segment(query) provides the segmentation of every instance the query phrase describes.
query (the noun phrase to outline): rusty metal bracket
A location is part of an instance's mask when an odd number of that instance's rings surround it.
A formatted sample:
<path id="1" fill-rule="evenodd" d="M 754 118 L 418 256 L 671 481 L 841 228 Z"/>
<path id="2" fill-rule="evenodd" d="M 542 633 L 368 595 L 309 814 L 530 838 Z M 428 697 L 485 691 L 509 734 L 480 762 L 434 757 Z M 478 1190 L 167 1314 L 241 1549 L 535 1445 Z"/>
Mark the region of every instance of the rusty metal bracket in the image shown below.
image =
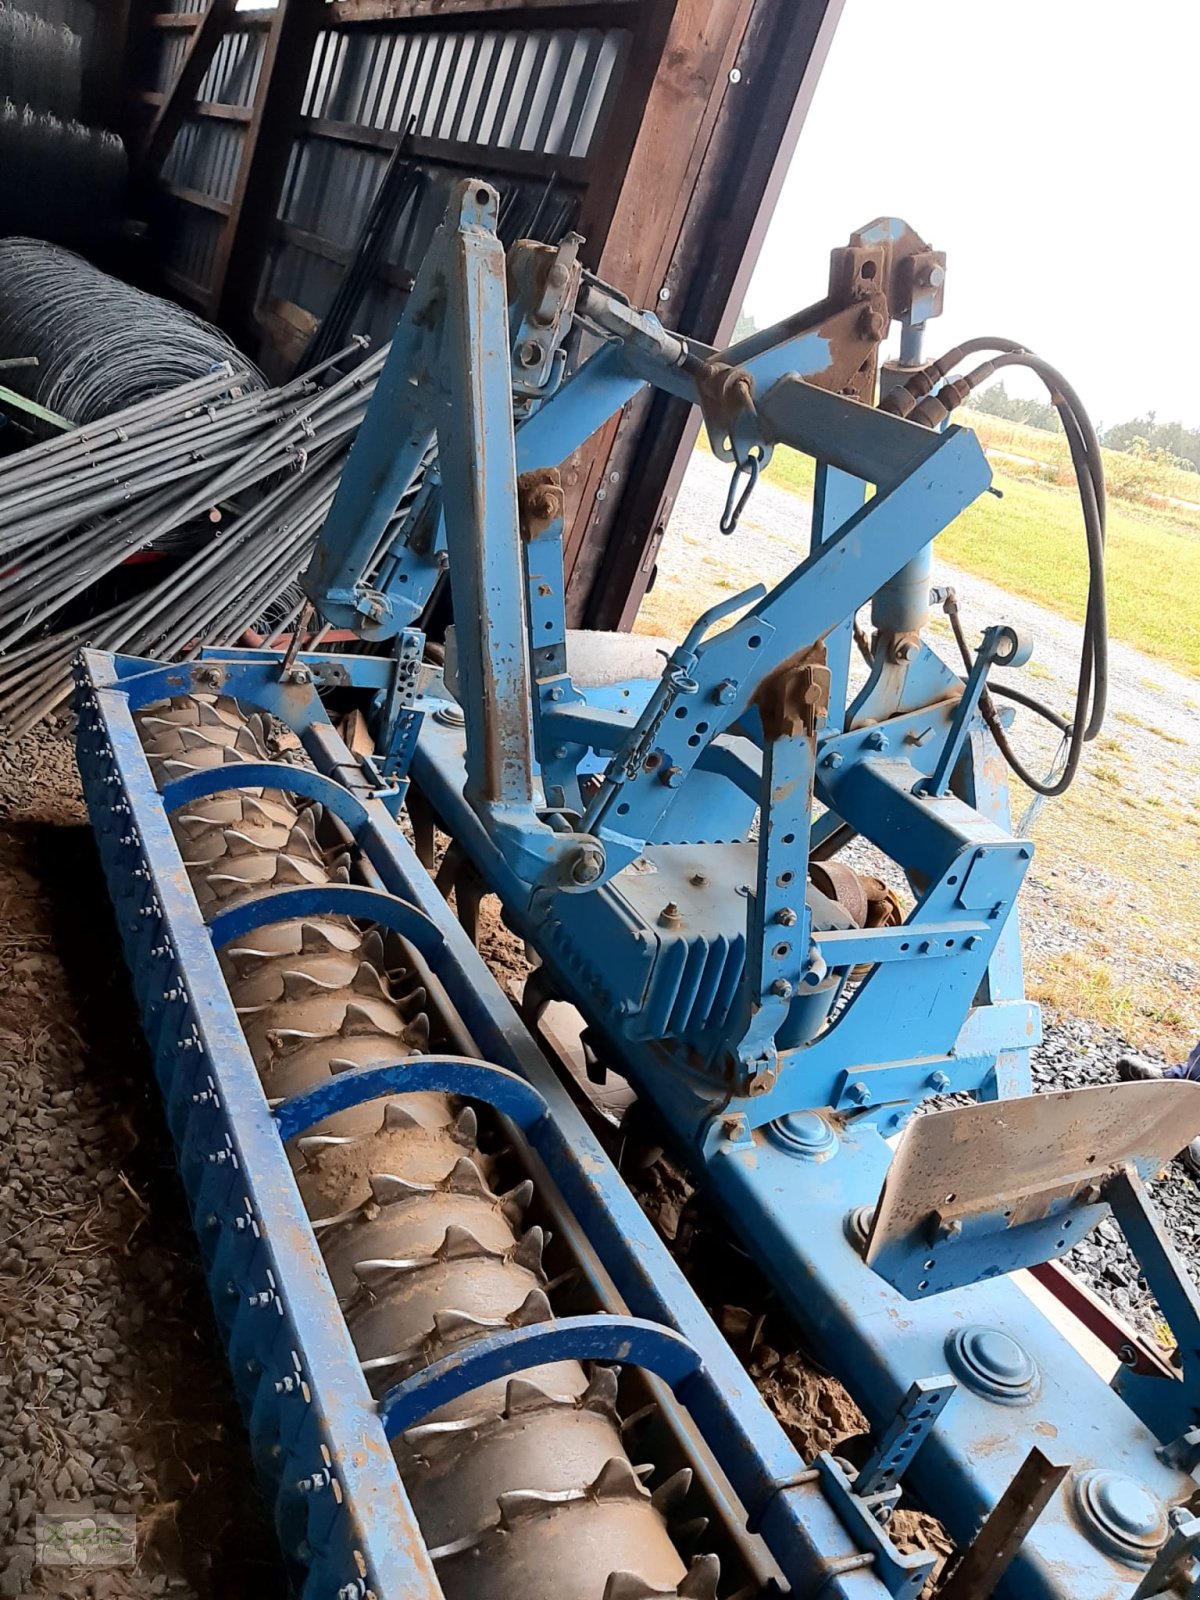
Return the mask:
<path id="1" fill-rule="evenodd" d="M 978 1600 L 991 1594 L 1011 1564 L 1024 1540 L 1066 1476 L 1068 1465 L 1052 1463 L 1036 1446 L 1031 1451 L 988 1517 L 969 1547 L 937 1590 L 937 1600 Z"/>
<path id="2" fill-rule="evenodd" d="M 1172 1530 L 1152 1565 L 1132 1595 L 1131 1600 L 1167 1600 L 1177 1596 L 1182 1600 L 1200 1600 L 1200 1575 L 1197 1571 L 1197 1562 L 1200 1557 L 1200 1519 L 1192 1516 L 1183 1508 L 1176 1508 L 1171 1512 Z"/>
<path id="3" fill-rule="evenodd" d="M 1154 1264 L 1148 1221 L 1138 1238 L 1133 1193 L 1126 1170 L 1148 1177 L 1170 1161 L 1187 1138 L 1200 1128 L 1200 1086 L 1178 1080 L 1149 1083 L 1113 1084 L 954 1108 L 914 1120 L 906 1129 L 884 1185 L 866 1252 L 867 1262 L 906 1297 L 920 1299 L 1065 1254 L 1112 1206 L 1149 1276 Z M 1160 1296 L 1171 1292 L 1165 1266 Z"/>

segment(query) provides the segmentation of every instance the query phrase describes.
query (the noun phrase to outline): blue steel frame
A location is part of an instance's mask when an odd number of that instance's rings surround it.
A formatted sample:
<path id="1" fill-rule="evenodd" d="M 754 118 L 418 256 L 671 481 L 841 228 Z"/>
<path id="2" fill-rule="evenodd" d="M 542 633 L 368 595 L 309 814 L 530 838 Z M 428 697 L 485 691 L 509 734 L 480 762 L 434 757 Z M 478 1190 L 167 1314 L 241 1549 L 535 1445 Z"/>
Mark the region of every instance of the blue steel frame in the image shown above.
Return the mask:
<path id="1" fill-rule="evenodd" d="M 990 629 L 979 667 L 965 686 L 924 644 L 931 540 L 991 479 L 973 435 L 894 428 L 892 418 L 800 381 L 804 338 L 782 353 L 759 345 L 746 360 L 740 407 L 709 422 L 739 464 L 785 440 L 821 463 L 811 553 L 770 593 L 739 596 L 743 614 L 714 635 L 703 618 L 654 683 L 582 692 L 567 673 L 556 518 L 530 531 L 523 561 L 513 558 L 510 504 L 495 542 L 487 518 L 475 517 L 466 542 L 447 515 L 463 718 L 426 716 L 413 761 L 413 779 L 545 965 L 544 991 L 572 999 L 593 1031 L 598 1051 L 651 1102 L 823 1359 L 841 1376 L 882 1434 L 918 1386 L 953 1366 L 960 1384 L 912 1460 L 907 1481 L 965 1544 L 1011 1483 L 1033 1438 L 1050 1438 L 1075 1470 L 1027 1537 L 1001 1587 L 1004 1595 L 1099 1600 L 1127 1593 L 1149 1558 L 1135 1540 L 1119 1541 L 1088 1512 L 1087 1486 L 1098 1471 L 1162 1521 L 1195 1487 L 1158 1449 L 1200 1422 L 1196 1381 L 1106 1385 L 983 1250 L 972 1283 L 909 1301 L 867 1265 L 852 1220 L 874 1207 L 891 1157 L 887 1142 L 926 1097 L 956 1089 L 991 1099 L 1028 1090 L 1028 1049 L 1039 1040 L 1038 1009 L 1023 999 L 1015 903 L 1033 848 L 1010 834 L 1006 780 L 976 707 L 989 663 L 1023 659 L 1024 648 L 1008 630 Z M 731 392 L 727 364 L 705 352 L 703 370 L 647 317 L 591 291 L 580 298 L 585 325 L 618 334 L 511 430 L 509 355 L 492 329 L 458 354 L 487 378 L 504 482 L 518 469 L 554 466 L 577 431 L 562 418 L 594 415 L 632 374 L 700 404 Z M 600 871 L 569 886 L 521 870 L 470 776 L 494 711 L 474 688 L 500 628 L 508 654 L 525 651 L 538 769 L 565 828 L 603 849 Z M 829 853 L 858 834 L 904 868 L 917 903 L 902 927 L 866 930 L 820 924 L 804 887 L 811 852 Z M 849 621 L 870 600 L 877 632 L 869 681 L 848 704 Z M 336 511 L 325 537 L 347 577 L 362 575 L 363 535 Z M 465 556 L 494 583 L 487 635 L 475 625 L 477 589 L 459 589 L 457 559 Z M 367 447 L 347 469 L 358 490 L 382 469 Z M 492 497 L 492 457 L 476 462 L 478 504 Z M 840 1472 L 821 1466 L 827 1493 L 849 1492 Z M 601 778 L 585 805 L 578 781 L 583 771 Z M 1180 1325 L 1197 1326 L 1185 1294 Z"/>
<path id="2" fill-rule="evenodd" d="M 78 761 L 93 822 L 235 1380 L 296 1588 L 306 1596 L 436 1597 L 440 1592 L 386 1442 L 399 1427 L 464 1388 L 545 1359 L 572 1357 L 628 1361 L 662 1377 L 664 1407 L 691 1450 L 709 1493 L 731 1523 L 758 1534 L 795 1592 L 858 1600 L 917 1593 L 931 1563 L 900 1556 L 879 1524 L 863 1525 L 854 1496 L 830 1494 L 820 1469 L 799 1458 L 420 865 L 384 802 L 390 793 L 337 739 L 311 686 L 281 679 L 277 662 L 218 655 L 180 667 L 88 652 L 78 672 Z M 283 1151 L 283 1141 L 341 1105 L 425 1087 L 460 1093 L 494 1104 L 526 1159 L 604 1314 L 482 1340 L 457 1379 L 439 1364 L 374 1403 L 367 1390 Z M 353 1073 L 272 1109 L 267 1104 L 215 956 L 218 946 L 264 923 L 318 910 L 361 916 L 394 928 L 419 949 L 485 1059 L 425 1058 Z M 168 811 L 229 783 L 268 784 L 320 799 L 349 827 L 375 884 L 270 891 L 204 924 L 170 830 Z M 215 690 L 272 713 L 297 732 L 317 771 L 284 764 L 250 763 L 187 776 L 157 793 L 134 724 L 133 713 L 168 696 Z"/>
<path id="3" fill-rule="evenodd" d="M 318 596 L 392 626 L 362 578 L 409 470 L 436 434 L 447 493 L 444 533 L 456 603 L 463 718 L 426 716 L 413 758 L 412 777 L 544 963 L 547 989 L 571 998 L 593 1030 L 598 1049 L 655 1108 L 823 1359 L 847 1384 L 881 1436 L 949 1364 L 959 1381 L 939 1415 L 927 1417 L 906 1481 L 965 1544 L 1011 1483 L 1035 1436 L 1074 1467 L 1027 1537 L 999 1589 L 1006 1597 L 1117 1600 L 1153 1559 L 1145 1540 L 1115 1538 L 1091 1491 L 1153 1523 L 1195 1493 L 1187 1440 L 1200 1420 L 1193 1342 L 1200 1311 L 1133 1188 L 1106 1191 L 1189 1339 L 1183 1381 L 1140 1379 L 1109 1388 L 982 1250 L 974 1283 L 908 1300 L 866 1263 L 857 1222 L 877 1200 L 892 1155 L 886 1141 L 928 1096 L 956 1089 L 991 1099 L 1025 1091 L 1039 1014 L 1023 997 L 1015 899 L 1033 851 L 1010 832 L 1004 771 L 976 711 L 984 667 L 964 686 L 923 643 L 930 541 L 989 481 L 978 443 L 959 429 L 935 435 L 800 382 L 780 360 L 802 361 L 806 340 L 747 358 L 769 385 L 725 421 L 734 457 L 784 439 L 821 462 L 811 553 L 770 595 L 742 595 L 743 614 L 715 635 L 698 626 L 668 662 L 661 681 L 583 693 L 566 671 L 555 506 L 521 548 L 515 470 L 554 465 L 582 425 L 636 378 L 703 402 L 723 364 L 709 352 L 701 364 L 649 318 L 589 288 L 581 302 L 588 326 L 621 333 L 513 424 L 509 338 L 487 189 L 467 184 L 443 232 L 441 260 L 456 321 L 420 282 L 413 301 L 428 311 L 398 343 L 333 512 L 311 584 Z M 424 912 L 445 938 L 446 985 L 485 1057 L 526 1077 L 552 1111 L 528 1126 L 530 1153 L 552 1177 L 611 1287 L 606 1308 L 674 1330 L 701 1354 L 693 1370 L 672 1342 L 627 1325 L 630 1356 L 666 1373 L 785 1573 L 799 1592 L 912 1594 L 922 1571 L 894 1553 L 861 1488 L 830 1461 L 798 1464 L 624 1189 L 593 1166 L 593 1141 L 509 1012 L 391 824 L 383 796 L 331 739 L 312 690 L 279 683 L 265 662 L 208 656 L 204 683 L 274 711 L 299 730 L 320 771 L 351 789 L 341 809 L 385 890 L 415 905 L 389 912 L 367 892 L 360 911 L 422 933 Z M 804 890 L 810 854 L 829 854 L 857 834 L 883 849 L 906 873 L 917 903 L 901 928 L 842 926 Z M 192 671 L 116 660 L 125 709 L 169 692 Z M 848 704 L 848 623 L 871 600 L 877 632 L 869 681 Z M 388 1415 L 406 1417 L 450 1391 L 439 1369 L 389 1397 Z M 479 1372 L 493 1375 L 521 1355 L 506 1343 L 478 1351 Z M 444 363 L 417 399 L 404 362 Z M 1019 642 L 995 629 L 984 658 L 1015 659 Z M 281 915 L 308 891 L 288 891 L 247 916 Z M 434 678 L 424 711 L 449 704 Z M 580 773 L 602 780 L 584 805 Z"/>

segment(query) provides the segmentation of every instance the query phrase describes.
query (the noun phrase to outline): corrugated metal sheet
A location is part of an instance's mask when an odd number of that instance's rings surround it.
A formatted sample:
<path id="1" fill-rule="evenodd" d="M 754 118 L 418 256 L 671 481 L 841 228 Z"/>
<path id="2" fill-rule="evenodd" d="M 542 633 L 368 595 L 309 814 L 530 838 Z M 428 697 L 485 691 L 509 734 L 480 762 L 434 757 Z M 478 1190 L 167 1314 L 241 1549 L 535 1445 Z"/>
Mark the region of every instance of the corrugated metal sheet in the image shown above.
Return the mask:
<path id="1" fill-rule="evenodd" d="M 244 130 L 232 124 L 217 122 L 205 124 L 192 121 L 183 125 L 163 166 L 163 175 L 167 182 L 226 203 L 232 199 L 244 138 Z"/>
<path id="2" fill-rule="evenodd" d="M 198 99 L 202 101 L 248 108 L 252 106 L 259 79 L 264 50 L 265 36 L 261 31 L 236 30 L 226 35 L 219 43 L 212 62 L 201 83 Z"/>
<path id="3" fill-rule="evenodd" d="M 478 167 L 480 149 L 519 153 L 528 169 L 501 175 L 502 231 L 514 236 L 534 218 L 545 237 L 561 235 L 577 213 L 577 198 L 559 183 L 552 197 L 545 190 L 565 163 L 581 163 L 592 151 L 621 78 L 630 35 L 627 29 L 591 27 L 450 28 L 430 24 L 327 29 L 314 48 L 302 110 L 308 123 L 293 148 L 278 215 L 285 228 L 265 274 L 260 297 L 284 300 L 320 316 L 328 305 L 396 142 L 407 129 L 420 144 L 420 164 L 436 176 Z M 186 120 L 163 167 L 168 185 L 226 204 L 233 200 L 246 136 L 245 123 L 195 115 Z M 253 109 L 268 33 L 249 8 L 239 7 L 239 24 L 220 42 L 197 97 L 203 104 Z M 390 268 L 364 307 L 362 331 L 386 337 L 403 302 L 397 279 L 402 268 L 416 266 L 443 202 L 427 198 L 417 219 L 401 217 L 387 257 Z M 210 285 L 221 218 L 201 212 L 180 222 L 165 242 L 164 262 L 176 275 L 201 288 Z M 149 88 L 168 93 L 187 49 L 188 30 L 163 29 Z M 195 12 L 205 0 L 168 0 L 172 10 Z M 400 259 L 407 238 L 412 261 Z"/>
<path id="4" fill-rule="evenodd" d="M 315 54 L 304 109 L 306 115 L 399 134 L 411 124 L 415 137 L 551 155 L 586 157 L 620 65 L 628 35 L 623 29 L 562 29 L 499 32 L 491 30 L 405 33 L 331 31 L 324 35 Z"/>
<path id="5" fill-rule="evenodd" d="M 211 281 L 217 247 L 221 234 L 223 219 L 219 216 L 176 201 L 171 206 L 171 222 L 167 258 L 174 273 L 187 284 L 202 287 Z"/>

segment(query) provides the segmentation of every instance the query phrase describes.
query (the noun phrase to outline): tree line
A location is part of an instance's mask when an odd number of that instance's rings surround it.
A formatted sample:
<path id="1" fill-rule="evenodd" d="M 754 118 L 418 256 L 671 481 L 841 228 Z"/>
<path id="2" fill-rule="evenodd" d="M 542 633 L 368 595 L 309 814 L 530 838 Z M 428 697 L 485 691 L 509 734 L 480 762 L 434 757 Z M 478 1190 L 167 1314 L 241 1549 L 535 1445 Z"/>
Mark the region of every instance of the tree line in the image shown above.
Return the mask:
<path id="1" fill-rule="evenodd" d="M 1179 422 L 1159 423 L 1156 412 L 1150 411 L 1146 415 L 1100 429 L 1100 440 L 1105 447 L 1138 455 L 1152 455 L 1159 461 L 1200 472 L 1200 428 L 1188 428 Z M 1008 394 L 1002 379 L 971 397 L 971 408 L 984 414 L 1052 432 L 1061 432 L 1061 423 L 1057 413 L 1048 402 Z"/>

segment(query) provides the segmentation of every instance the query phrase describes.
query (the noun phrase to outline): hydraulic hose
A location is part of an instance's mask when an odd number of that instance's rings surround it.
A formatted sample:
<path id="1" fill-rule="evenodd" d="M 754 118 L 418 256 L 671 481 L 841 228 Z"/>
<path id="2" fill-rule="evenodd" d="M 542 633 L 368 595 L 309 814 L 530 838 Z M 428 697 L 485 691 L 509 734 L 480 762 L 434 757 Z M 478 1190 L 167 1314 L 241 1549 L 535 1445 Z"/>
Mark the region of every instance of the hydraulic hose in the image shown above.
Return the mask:
<path id="1" fill-rule="evenodd" d="M 928 426 L 938 426 L 986 380 L 1003 367 L 1020 366 L 1035 373 L 1045 385 L 1062 423 L 1080 498 L 1088 556 L 1089 582 L 1074 713 L 1069 722 L 1032 696 L 999 686 L 982 694 L 979 708 L 1008 765 L 1024 784 L 1039 795 L 1054 797 L 1065 792 L 1076 775 L 1085 743 L 1095 738 L 1103 725 L 1108 685 L 1106 604 L 1104 566 L 1106 499 L 1101 450 L 1096 432 L 1076 391 L 1057 369 L 1011 339 L 982 337 L 962 343 L 919 371 L 884 399 L 880 408 Z M 1064 765 L 1058 778 L 1046 782 L 1035 777 L 1016 755 L 1001 724 L 991 694 L 1001 694 L 1029 708 L 1063 732 L 1068 743 Z M 954 634 L 968 674 L 975 660 L 954 607 L 946 607 Z M 946 381 L 946 374 L 966 357 L 983 352 L 995 352 L 965 376 Z"/>

